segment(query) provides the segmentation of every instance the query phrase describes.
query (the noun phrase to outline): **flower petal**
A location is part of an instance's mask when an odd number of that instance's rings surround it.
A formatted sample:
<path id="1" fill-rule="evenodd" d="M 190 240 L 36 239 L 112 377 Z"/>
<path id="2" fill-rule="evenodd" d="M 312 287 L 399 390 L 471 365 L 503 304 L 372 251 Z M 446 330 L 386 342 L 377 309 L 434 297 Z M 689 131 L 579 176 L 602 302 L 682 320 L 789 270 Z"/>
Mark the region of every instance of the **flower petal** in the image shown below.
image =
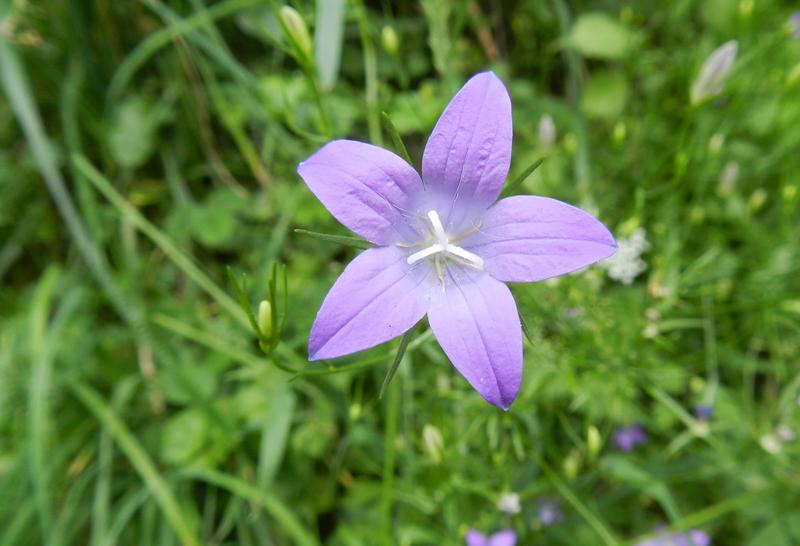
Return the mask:
<path id="1" fill-rule="evenodd" d="M 422 165 L 423 179 L 431 194 L 432 203 L 438 210 L 448 231 L 458 229 L 473 215 L 481 212 L 497 199 L 508 172 L 511 155 L 512 133 L 511 102 L 505 87 L 500 79 L 492 72 L 483 72 L 472 77 L 453 98 L 439 119 L 425 147 Z"/>
<path id="2" fill-rule="evenodd" d="M 411 268 L 406 262 L 406 253 L 395 247 L 380 247 L 367 249 L 356 257 L 344 270 L 326 297 L 318 313 L 309 338 L 309 360 L 334 358 L 369 348 L 403 334 L 421 319 L 428 309 L 430 288 L 433 281 L 429 268 Z"/>
<path id="3" fill-rule="evenodd" d="M 381 245 L 393 244 L 399 241 L 413 242 L 421 236 L 415 227 L 419 225 L 414 207 L 414 201 L 422 193 L 422 185 L 418 173 L 401 158 L 386 150 L 369 144 L 347 140 L 337 140 L 328 143 L 305 161 L 300 163 L 297 170 L 309 188 L 329 211 L 344 225 L 370 242 Z"/>
<path id="4" fill-rule="evenodd" d="M 517 541 L 517 535 L 513 530 L 509 529 L 505 529 L 498 532 L 492 535 L 489 541 L 489 546 L 515 546 Z"/>
<path id="5" fill-rule="evenodd" d="M 467 546 L 488 546 L 488 540 L 483 534 L 478 531 L 474 529 L 470 529 L 467 533 L 465 537 Z"/>
<path id="6" fill-rule="evenodd" d="M 432 331 L 448 357 L 459 372 L 489 403 L 507 409 L 515 399 L 520 386 L 522 371 L 522 341 L 521 326 L 515 303 L 510 291 L 505 285 L 488 275 L 464 270 L 456 266 L 447 268 L 445 291 L 440 288 L 432 290 L 431 305 L 428 316 Z"/>
<path id="7" fill-rule="evenodd" d="M 534 282 L 571 272 L 613 255 L 617 247 L 615 240 L 603 224 L 585 211 L 554 199 L 535 196 L 513 196 L 499 201 L 488 210 L 478 232 L 462 242 L 463 247 L 484 258 L 486 270 L 498 280 L 509 282 Z"/>

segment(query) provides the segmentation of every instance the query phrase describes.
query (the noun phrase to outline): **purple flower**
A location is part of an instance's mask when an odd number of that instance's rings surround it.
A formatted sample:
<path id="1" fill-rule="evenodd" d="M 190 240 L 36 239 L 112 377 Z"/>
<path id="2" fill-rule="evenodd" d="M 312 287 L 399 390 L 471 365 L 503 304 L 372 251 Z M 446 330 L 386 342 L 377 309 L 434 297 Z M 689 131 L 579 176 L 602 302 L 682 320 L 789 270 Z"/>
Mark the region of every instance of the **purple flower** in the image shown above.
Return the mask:
<path id="1" fill-rule="evenodd" d="M 657 537 L 636 543 L 634 546 L 711 546 L 711 537 L 702 530 L 691 530 L 684 533 L 661 534 Z"/>
<path id="2" fill-rule="evenodd" d="M 702 421 L 708 421 L 712 417 L 714 410 L 713 406 L 701 404 L 694 406 L 694 414 L 696 418 Z"/>
<path id="3" fill-rule="evenodd" d="M 512 530 L 508 529 L 499 531 L 488 537 L 476 530 L 470 529 L 466 535 L 466 546 L 515 546 L 517 541 L 517 534 Z"/>
<path id="4" fill-rule="evenodd" d="M 620 450 L 627 453 L 632 451 L 638 444 L 643 444 L 647 442 L 647 435 L 642 425 L 637 423 L 631 426 L 618 428 L 613 434 L 612 439 L 615 446 Z"/>
<path id="5" fill-rule="evenodd" d="M 791 29 L 793 38 L 800 39 L 800 10 L 792 14 L 789 20 L 789 25 Z"/>
<path id="6" fill-rule="evenodd" d="M 517 396 L 522 376 L 522 335 L 516 304 L 505 282 L 533 282 L 568 273 L 614 254 L 617 245 L 605 226 L 586 212 L 557 200 L 535 196 L 514 196 L 496 202 L 509 169 L 512 140 L 511 102 L 503 83 L 490 71 L 472 77 L 451 101 L 434 128 L 423 153 L 422 179 L 408 163 L 389 151 L 364 143 L 341 139 L 329 143 L 297 167 L 299 175 L 328 210 L 344 225 L 376 246 L 359 254 L 346 268 L 324 300 L 309 337 L 309 359 L 314 360 L 334 358 L 366 349 L 403 334 L 427 314 L 431 329 L 453 365 L 487 401 L 506 410 Z"/>
<path id="7" fill-rule="evenodd" d="M 539 503 L 538 514 L 538 518 L 542 525 L 547 526 L 562 522 L 564 519 L 564 514 L 557 503 L 553 501 L 543 501 Z"/>

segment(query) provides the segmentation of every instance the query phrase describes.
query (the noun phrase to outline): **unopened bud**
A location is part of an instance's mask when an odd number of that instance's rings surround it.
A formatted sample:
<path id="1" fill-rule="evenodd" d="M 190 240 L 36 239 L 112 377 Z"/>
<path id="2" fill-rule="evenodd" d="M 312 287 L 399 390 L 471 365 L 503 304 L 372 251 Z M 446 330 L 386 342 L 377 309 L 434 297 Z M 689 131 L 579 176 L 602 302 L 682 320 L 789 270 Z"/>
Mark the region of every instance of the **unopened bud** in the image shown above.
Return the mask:
<path id="1" fill-rule="evenodd" d="M 568 480 L 572 480 L 576 478 L 580 469 L 581 463 L 580 455 L 578 451 L 574 450 L 563 460 L 563 467 L 565 476 Z"/>
<path id="2" fill-rule="evenodd" d="M 627 131 L 626 124 L 622 121 L 618 121 L 615 125 L 613 129 L 613 141 L 615 146 L 619 147 L 624 141 L 626 137 Z"/>
<path id="3" fill-rule="evenodd" d="M 587 430 L 587 450 L 589 458 L 594 458 L 599 452 L 602 447 L 602 439 L 599 431 L 597 427 L 593 425 L 590 425 Z"/>
<path id="4" fill-rule="evenodd" d="M 556 127 L 552 118 L 549 114 L 544 114 L 540 119 L 537 130 L 537 134 L 540 147 L 545 150 L 549 150 L 555 143 L 557 134 Z"/>
<path id="5" fill-rule="evenodd" d="M 764 189 L 760 188 L 752 193 L 748 201 L 748 206 L 751 212 L 756 212 L 760 210 L 767 201 L 767 193 Z"/>
<path id="6" fill-rule="evenodd" d="M 297 54 L 301 63 L 309 65 L 312 61 L 312 41 L 306 23 L 298 12 L 293 8 L 289 6 L 283 6 L 279 11 L 279 19 L 284 32 Z"/>
<path id="7" fill-rule="evenodd" d="M 443 443 L 443 437 L 440 430 L 436 427 L 429 424 L 423 425 L 422 435 L 425 450 L 434 463 L 438 464 L 442 461 Z"/>
<path id="8" fill-rule="evenodd" d="M 258 310 L 257 324 L 262 335 L 270 335 L 272 327 L 272 310 L 270 302 L 267 300 L 262 300 L 259 305 Z"/>
<path id="9" fill-rule="evenodd" d="M 392 56 L 396 56 L 399 50 L 399 39 L 395 30 L 391 25 L 386 25 L 382 28 L 381 37 L 382 46 L 387 53 Z"/>
<path id="10" fill-rule="evenodd" d="M 719 196 L 724 197 L 730 196 L 733 192 L 737 181 L 739 177 L 740 170 L 739 165 L 736 161 L 728 161 L 725 165 L 720 175 L 717 192 Z"/>
<path id="11" fill-rule="evenodd" d="M 719 133 L 715 133 L 710 139 L 708 144 L 709 152 L 715 155 L 719 154 L 725 142 L 725 135 Z"/>
<path id="12" fill-rule="evenodd" d="M 738 43 L 735 39 L 727 42 L 715 50 L 705 61 L 700 71 L 691 88 L 690 95 L 691 103 L 694 105 L 719 94 L 722 90 L 725 78 L 729 73 L 737 55 L 738 47 Z"/>
<path id="13" fill-rule="evenodd" d="M 798 191 L 797 186 L 793 185 L 794 184 L 790 184 L 783 187 L 782 191 L 782 195 L 783 199 L 787 204 L 791 204 L 796 200 L 798 195 Z"/>

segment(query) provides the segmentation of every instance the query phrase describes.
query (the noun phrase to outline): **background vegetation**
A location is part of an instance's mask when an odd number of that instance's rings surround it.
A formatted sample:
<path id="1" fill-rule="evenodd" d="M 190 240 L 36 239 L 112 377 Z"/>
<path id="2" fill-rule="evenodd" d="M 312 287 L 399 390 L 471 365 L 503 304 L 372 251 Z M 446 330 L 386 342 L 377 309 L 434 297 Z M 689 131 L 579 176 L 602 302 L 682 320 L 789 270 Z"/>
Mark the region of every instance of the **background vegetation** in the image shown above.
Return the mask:
<path id="1" fill-rule="evenodd" d="M 800 543 L 800 444 L 792 439 L 800 422 L 798 350 L 800 346 L 800 45 L 788 25 L 792 3 L 775 0 L 578 1 L 329 1 L 293 3 L 310 30 L 313 51 L 271 0 L 5 1 L 0 3 L 0 390 L 0 544 L 457 545 L 467 529 L 516 528 L 522 545 L 632 544 L 658 527 L 704 529 L 718 545 L 780 546 Z M 593 210 L 622 241 L 633 236 L 642 255 L 619 265 L 636 279 L 619 283 L 601 265 L 556 281 L 513 288 L 530 333 L 521 396 L 507 414 L 485 403 L 451 367 L 430 335 L 419 329 L 383 399 L 378 395 L 398 342 L 334 363 L 307 363 L 305 346 L 311 322 L 326 291 L 357 249 L 294 232 L 303 229 L 347 236 L 295 175 L 295 165 L 332 137 L 350 137 L 393 147 L 380 112 L 388 112 L 418 166 L 426 137 L 447 101 L 469 75 L 491 67 L 511 89 L 516 127 L 511 179 L 542 156 L 546 162 L 516 191 L 556 197 Z M 688 91 L 703 61 L 720 43 L 739 41 L 739 54 L 720 96 L 692 107 Z M 271 360 L 261 349 L 225 273 L 230 265 L 254 310 L 275 288 L 271 307 L 286 318 Z M 612 430 L 638 422 L 650 440 L 627 455 L 613 448 Z M 538 516 L 542 502 L 559 503 L 564 522 L 547 526 Z M 555 141 L 538 137 L 539 120 L 547 113 L 555 121 Z M 500 510 L 496 503 L 508 492 L 520 495 L 520 512 Z M 275 264 L 285 264 L 287 287 L 269 282 Z M 714 407 L 710 420 L 695 418 L 697 404 Z"/>

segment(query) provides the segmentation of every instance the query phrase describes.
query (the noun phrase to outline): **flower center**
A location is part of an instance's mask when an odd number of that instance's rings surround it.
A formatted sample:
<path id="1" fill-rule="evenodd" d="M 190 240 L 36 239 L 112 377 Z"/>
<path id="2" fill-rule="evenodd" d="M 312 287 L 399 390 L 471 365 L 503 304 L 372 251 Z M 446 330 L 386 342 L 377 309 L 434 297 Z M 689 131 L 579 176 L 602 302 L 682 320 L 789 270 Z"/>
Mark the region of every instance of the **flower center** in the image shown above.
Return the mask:
<path id="1" fill-rule="evenodd" d="M 453 241 L 459 241 L 471 233 L 469 232 L 451 239 L 445 231 L 438 214 L 434 209 L 426 213 L 429 221 L 427 225 L 432 236 L 433 243 L 419 251 L 408 256 L 407 263 L 412 265 L 428 257 L 433 257 L 440 278 L 442 277 L 443 261 L 448 259 L 457 263 L 483 270 L 484 262 L 482 258 L 454 244 Z"/>

